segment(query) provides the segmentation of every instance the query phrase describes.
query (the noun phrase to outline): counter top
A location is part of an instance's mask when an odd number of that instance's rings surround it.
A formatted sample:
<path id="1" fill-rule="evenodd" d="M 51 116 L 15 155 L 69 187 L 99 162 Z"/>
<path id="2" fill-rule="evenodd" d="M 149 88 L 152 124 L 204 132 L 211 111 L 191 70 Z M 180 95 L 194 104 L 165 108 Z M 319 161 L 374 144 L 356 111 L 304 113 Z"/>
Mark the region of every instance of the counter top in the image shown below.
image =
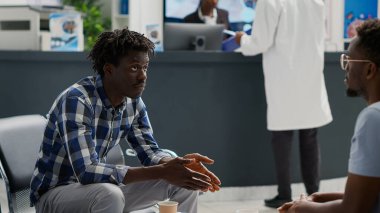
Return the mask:
<path id="1" fill-rule="evenodd" d="M 257 56 L 249 57 L 244 56 L 239 53 L 229 52 L 228 53 L 222 52 L 204 52 L 182 51 L 171 51 L 167 52 L 157 52 L 151 62 L 169 63 L 173 63 L 194 62 L 200 63 L 204 62 L 208 63 L 213 62 L 224 63 L 237 62 L 246 63 L 257 62 L 261 62 L 261 55 Z M 31 51 L 0 51 L 0 60 L 3 61 L 53 61 L 57 62 L 62 61 L 82 62 L 87 60 L 87 52 L 53 52 Z M 325 58 L 326 62 L 337 62 L 341 53 L 339 52 L 330 52 L 325 54 Z"/>

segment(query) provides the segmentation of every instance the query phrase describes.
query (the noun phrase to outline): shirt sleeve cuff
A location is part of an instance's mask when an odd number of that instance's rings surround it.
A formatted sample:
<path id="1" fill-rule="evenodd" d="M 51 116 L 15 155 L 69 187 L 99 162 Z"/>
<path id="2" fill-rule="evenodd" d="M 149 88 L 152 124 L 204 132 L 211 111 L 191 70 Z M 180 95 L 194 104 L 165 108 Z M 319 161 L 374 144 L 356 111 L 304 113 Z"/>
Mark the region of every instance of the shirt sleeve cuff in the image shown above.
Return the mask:
<path id="1" fill-rule="evenodd" d="M 241 41 L 240 42 L 242 47 L 246 46 L 249 42 L 250 36 L 246 34 L 243 34 L 241 37 Z"/>
<path id="2" fill-rule="evenodd" d="M 129 168 L 129 166 L 121 165 L 115 165 L 115 167 L 114 171 L 111 175 L 111 179 L 112 179 L 118 184 L 119 184 L 123 183 L 124 177 L 125 177 L 127 172 Z"/>
<path id="3" fill-rule="evenodd" d="M 158 151 L 160 152 L 156 152 L 154 157 L 153 157 L 151 162 L 153 166 L 154 165 L 155 165 L 159 164 L 160 160 L 165 157 L 169 157 L 173 158 L 172 157 L 170 154 L 163 151 Z"/>
<path id="4" fill-rule="evenodd" d="M 242 35 L 240 43 L 240 50 L 243 55 L 248 56 L 253 56 L 259 54 L 257 47 L 252 44 L 251 41 L 252 38 L 251 35 L 243 34 L 245 35 Z"/>

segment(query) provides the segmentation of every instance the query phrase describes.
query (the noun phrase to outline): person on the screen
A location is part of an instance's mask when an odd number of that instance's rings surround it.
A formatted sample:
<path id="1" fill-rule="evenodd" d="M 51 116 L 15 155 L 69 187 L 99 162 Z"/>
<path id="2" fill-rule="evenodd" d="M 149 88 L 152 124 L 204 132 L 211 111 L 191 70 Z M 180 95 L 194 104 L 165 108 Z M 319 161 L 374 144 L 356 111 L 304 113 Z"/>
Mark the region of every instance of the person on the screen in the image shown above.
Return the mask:
<path id="1" fill-rule="evenodd" d="M 190 14 L 185 17 L 184 20 L 185 23 L 203 23 L 213 25 L 219 24 L 223 24 L 225 28 L 226 29 L 230 29 L 229 17 L 228 11 L 221 9 L 217 7 L 218 1 L 219 0 L 200 0 L 199 6 L 198 6 L 197 10 Z"/>
<path id="2" fill-rule="evenodd" d="M 31 205 L 35 205 L 37 213 L 73 213 L 77 212 L 118 213 L 139 210 L 152 206 L 161 200 L 169 199 L 179 202 L 179 212 L 197 213 L 198 190 L 207 191 L 219 190 L 220 180 L 202 164 L 213 164 L 213 160 L 199 154 L 188 154 L 181 157 L 175 157 L 160 149 L 154 138 L 146 107 L 141 97 L 146 84 L 148 67 L 151 57 L 154 53 L 154 44 L 141 34 L 127 29 L 101 33 L 89 54 L 96 75 L 84 78 L 63 91 L 54 102 L 48 114 L 48 119 L 31 183 L 30 199 Z M 107 156 L 110 149 L 118 144 L 124 138 L 134 150 L 143 166 L 135 167 L 107 163 Z"/>
<path id="3" fill-rule="evenodd" d="M 319 191 L 320 171 L 320 160 L 319 145 L 317 139 L 317 129 L 331 122 L 332 118 L 326 90 L 323 71 L 324 61 L 324 0 L 258 0 L 256 7 L 256 16 L 253 24 L 252 35 L 247 35 L 241 31 L 236 34 L 236 42 L 241 45 L 241 50 L 244 55 L 251 55 L 263 54 L 263 65 L 267 106 L 267 128 L 272 132 L 272 146 L 274 154 L 278 190 L 278 194 L 272 199 L 265 200 L 265 206 L 276 208 L 291 200 L 292 196 L 291 189 L 291 177 L 290 173 L 291 149 L 294 131 L 298 129 L 299 137 L 300 159 L 302 176 L 306 191 L 309 195 Z"/>
<path id="4" fill-rule="evenodd" d="M 255 15 L 254 4 L 255 6 L 256 0 L 249 1 L 245 0 L 223 0 L 218 3 L 218 7 L 227 9 L 228 7 L 229 15 L 229 21 L 233 23 L 252 23 L 254 19 Z"/>
<path id="5" fill-rule="evenodd" d="M 376 19 L 366 21 L 357 28 L 357 36 L 350 43 L 347 53 L 341 55 L 341 65 L 345 73 L 346 94 L 350 97 L 355 97 L 362 96 L 368 104 L 360 113 L 356 121 L 354 132 L 351 142 L 351 146 L 350 157 L 348 163 L 348 176 L 344 193 L 316 193 L 308 197 L 302 195 L 299 200 L 286 204 L 278 209 L 282 213 L 338 213 L 342 212 L 347 213 L 380 213 L 380 207 L 380 133 L 379 129 L 380 125 L 380 21 Z"/>

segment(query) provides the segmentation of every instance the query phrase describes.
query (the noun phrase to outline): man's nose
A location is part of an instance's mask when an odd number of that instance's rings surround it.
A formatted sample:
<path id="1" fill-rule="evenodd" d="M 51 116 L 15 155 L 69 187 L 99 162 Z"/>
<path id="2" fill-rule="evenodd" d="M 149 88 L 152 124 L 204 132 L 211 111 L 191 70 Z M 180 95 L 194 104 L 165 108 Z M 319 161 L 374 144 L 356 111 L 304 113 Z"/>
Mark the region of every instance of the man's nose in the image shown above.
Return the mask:
<path id="1" fill-rule="evenodd" d="M 139 77 L 138 75 L 139 80 L 143 80 L 147 79 L 147 72 L 143 69 L 141 69 L 139 73 Z"/>

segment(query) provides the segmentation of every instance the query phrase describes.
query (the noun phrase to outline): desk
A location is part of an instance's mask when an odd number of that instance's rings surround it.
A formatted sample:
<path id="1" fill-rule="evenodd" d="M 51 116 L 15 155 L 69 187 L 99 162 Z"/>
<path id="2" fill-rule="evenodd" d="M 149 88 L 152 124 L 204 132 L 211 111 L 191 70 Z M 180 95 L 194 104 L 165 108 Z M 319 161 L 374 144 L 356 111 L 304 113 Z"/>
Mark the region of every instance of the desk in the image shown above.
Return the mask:
<path id="1" fill-rule="evenodd" d="M 157 141 L 161 147 L 170 149 L 180 154 L 198 152 L 213 157 L 217 161 L 211 168 L 222 180 L 222 186 L 241 186 L 275 184 L 274 164 L 270 143 L 270 136 L 266 129 L 266 108 L 261 61 L 261 56 L 245 57 L 237 53 L 160 52 L 152 59 L 148 75 L 148 83 L 143 98 L 147 106 Z M 45 115 L 58 94 L 68 86 L 84 76 L 93 74 L 85 53 L 47 52 L 14 52 L 0 51 L 0 95 L 1 99 L 0 117 L 36 113 Z M 350 141 L 357 115 L 364 105 L 361 99 L 350 99 L 344 96 L 343 74 L 340 70 L 339 59 L 340 53 L 326 53 L 325 76 L 328 93 L 334 119 L 333 123 L 320 129 L 319 134 L 322 158 L 322 178 L 342 177 L 346 175 Z M 294 181 L 301 181 L 298 162 L 298 152 L 296 143 L 294 143 L 293 162 Z"/>

